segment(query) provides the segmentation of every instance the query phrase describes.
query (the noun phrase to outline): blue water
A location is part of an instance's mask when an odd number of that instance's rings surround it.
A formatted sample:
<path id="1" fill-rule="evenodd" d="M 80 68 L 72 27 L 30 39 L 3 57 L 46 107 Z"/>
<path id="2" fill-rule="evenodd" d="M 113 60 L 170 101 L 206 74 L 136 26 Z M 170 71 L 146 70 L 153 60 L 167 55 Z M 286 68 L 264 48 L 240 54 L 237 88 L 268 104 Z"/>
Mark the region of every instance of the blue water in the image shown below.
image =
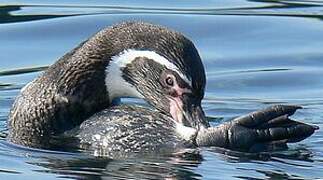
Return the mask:
<path id="1" fill-rule="evenodd" d="M 201 150 L 200 155 L 192 154 L 179 157 L 141 157 L 116 160 L 97 158 L 79 153 L 55 152 L 21 147 L 5 143 L 7 116 L 14 99 L 22 87 L 36 77 L 47 66 L 53 63 L 66 52 L 101 29 L 117 22 L 133 20 L 146 21 L 167 26 L 183 33 L 193 41 L 198 49 L 203 60 L 207 74 L 207 88 L 203 105 L 207 115 L 214 125 L 227 121 L 237 116 L 274 104 L 297 104 L 305 107 L 292 117 L 323 128 L 323 1 L 288 0 L 280 1 L 242 0 L 174 1 L 93 1 L 26 1 L 0 1 L 0 175 L 0 179 L 52 179 L 56 178 L 79 179 L 121 178 L 154 179 L 172 178 L 177 179 L 313 179 L 323 178 L 323 134 L 321 130 L 302 142 L 290 145 L 288 150 L 268 153 L 246 154 L 213 148 Z"/>

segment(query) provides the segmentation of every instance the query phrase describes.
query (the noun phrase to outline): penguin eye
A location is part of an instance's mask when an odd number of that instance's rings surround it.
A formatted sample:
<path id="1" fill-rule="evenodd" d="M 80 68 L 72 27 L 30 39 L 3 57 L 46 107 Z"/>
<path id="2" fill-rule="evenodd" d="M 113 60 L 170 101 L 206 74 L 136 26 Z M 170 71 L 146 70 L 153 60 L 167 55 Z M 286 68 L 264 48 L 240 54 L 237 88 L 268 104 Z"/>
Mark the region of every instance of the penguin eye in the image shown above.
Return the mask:
<path id="1" fill-rule="evenodd" d="M 174 85 L 174 81 L 173 77 L 169 76 L 167 77 L 166 77 L 165 81 L 168 86 L 173 86 Z"/>

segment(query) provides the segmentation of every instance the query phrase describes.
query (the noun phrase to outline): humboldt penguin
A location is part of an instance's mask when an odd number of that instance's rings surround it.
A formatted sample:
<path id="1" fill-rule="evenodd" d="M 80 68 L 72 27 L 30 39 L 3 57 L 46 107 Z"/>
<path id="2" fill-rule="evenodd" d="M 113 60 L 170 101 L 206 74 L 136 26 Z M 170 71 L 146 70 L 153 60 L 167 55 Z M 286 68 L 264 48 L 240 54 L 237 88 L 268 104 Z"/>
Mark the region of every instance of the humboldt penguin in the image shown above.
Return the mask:
<path id="1" fill-rule="evenodd" d="M 205 116 L 201 104 L 204 95 L 206 80 L 204 67 L 198 52 L 194 45 L 190 40 L 180 33 L 158 25 L 140 22 L 125 22 L 103 29 L 67 53 L 53 64 L 38 77 L 23 88 L 14 103 L 10 112 L 8 125 L 9 129 L 8 141 L 30 147 L 51 149 L 59 141 L 59 137 L 71 137 L 77 140 L 77 146 L 110 155 L 115 153 L 172 151 L 178 148 L 208 146 L 218 146 L 231 149 L 247 150 L 258 144 L 277 142 L 295 142 L 310 136 L 318 127 L 291 120 L 287 117 L 294 113 L 299 107 L 278 105 L 238 118 L 231 122 L 225 123 L 216 127 L 211 127 Z M 117 100 L 124 97 L 141 98 L 149 104 L 150 108 L 122 105 L 116 105 Z"/>

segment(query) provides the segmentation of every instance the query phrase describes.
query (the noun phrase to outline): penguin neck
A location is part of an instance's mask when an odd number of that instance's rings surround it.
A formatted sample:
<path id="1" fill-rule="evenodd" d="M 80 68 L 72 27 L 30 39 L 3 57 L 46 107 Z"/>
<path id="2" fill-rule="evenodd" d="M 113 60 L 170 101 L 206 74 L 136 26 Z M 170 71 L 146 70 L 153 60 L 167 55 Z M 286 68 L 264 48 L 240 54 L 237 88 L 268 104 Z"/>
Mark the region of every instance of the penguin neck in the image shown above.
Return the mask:
<path id="1" fill-rule="evenodd" d="M 106 78 L 105 80 L 107 91 L 109 95 L 109 99 L 111 104 L 114 104 L 115 102 L 119 102 L 121 97 L 139 98 L 144 99 L 144 97 L 137 89 L 133 84 L 131 84 L 124 79 L 122 70 L 127 64 L 131 63 L 134 58 L 135 60 L 135 57 L 127 56 L 128 55 L 125 56 L 123 52 L 119 54 L 111 57 L 111 62 L 110 60 L 109 64 L 106 69 Z"/>

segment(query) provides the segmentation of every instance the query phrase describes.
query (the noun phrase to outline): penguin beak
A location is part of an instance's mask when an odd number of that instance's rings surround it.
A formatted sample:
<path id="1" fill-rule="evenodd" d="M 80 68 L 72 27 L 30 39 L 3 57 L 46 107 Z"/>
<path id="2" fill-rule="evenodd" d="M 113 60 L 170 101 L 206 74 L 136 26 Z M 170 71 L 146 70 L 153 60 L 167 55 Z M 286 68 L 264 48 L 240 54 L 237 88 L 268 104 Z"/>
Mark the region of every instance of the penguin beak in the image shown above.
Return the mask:
<path id="1" fill-rule="evenodd" d="M 183 94 L 181 97 L 171 98 L 170 103 L 170 113 L 174 120 L 184 125 L 185 126 L 193 127 L 198 129 L 203 128 L 205 128 L 209 127 L 209 123 L 206 119 L 205 115 L 201 106 L 201 102 L 189 94 Z"/>
<path id="2" fill-rule="evenodd" d="M 209 127 L 209 124 L 207 120 L 206 119 L 205 114 L 201 106 L 201 102 L 193 98 L 186 95 L 184 95 L 182 99 L 183 99 L 183 114 L 184 116 L 183 120 L 183 124 L 186 125 L 187 124 L 188 126 L 195 127 L 198 129 L 202 128 L 206 128 Z"/>

